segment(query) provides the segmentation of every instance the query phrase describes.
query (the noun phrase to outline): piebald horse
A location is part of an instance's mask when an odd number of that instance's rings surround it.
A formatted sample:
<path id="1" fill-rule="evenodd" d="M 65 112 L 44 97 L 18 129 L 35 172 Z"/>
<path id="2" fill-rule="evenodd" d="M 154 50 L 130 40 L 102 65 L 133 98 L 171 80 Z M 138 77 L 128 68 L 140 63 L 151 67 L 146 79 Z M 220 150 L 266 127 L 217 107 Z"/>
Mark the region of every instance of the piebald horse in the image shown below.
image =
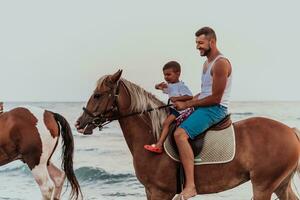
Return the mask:
<path id="1" fill-rule="evenodd" d="M 35 180 L 39 186 L 44 200 L 59 200 L 65 178 L 66 176 L 72 188 L 70 198 L 76 199 L 80 196 L 82 196 L 81 191 L 73 170 L 73 161 L 74 143 L 71 129 L 66 119 L 59 114 L 38 108 L 26 107 L 19 107 L 0 114 L 0 166 L 4 165 L 15 160 L 20 160 L 27 164 L 30 169 Z M 63 143 L 62 148 L 62 165 L 63 171 L 53 164 L 50 159 L 58 144 L 58 140 L 61 135 Z"/>
<path id="2" fill-rule="evenodd" d="M 295 130 L 277 121 L 266 118 L 258 117 L 254 117 L 233 123 L 236 139 L 236 153 L 234 159 L 227 163 L 195 166 L 195 178 L 197 193 L 201 194 L 218 193 L 235 187 L 250 180 L 252 184 L 254 200 L 270 200 L 273 193 L 277 195 L 280 200 L 294 200 L 298 199 L 291 187 L 291 180 L 295 172 L 300 172 L 299 164 L 300 152 L 300 142 Z M 163 121 L 167 114 L 165 110 L 156 110 L 152 112 L 147 112 L 137 115 L 140 111 L 145 111 L 150 108 L 162 106 L 163 103 L 140 87 L 124 79 L 120 79 L 122 71 L 119 71 L 114 74 L 105 76 L 99 79 L 97 86 L 87 103 L 83 113 L 77 121 L 76 126 L 77 130 L 84 134 L 92 134 L 94 128 L 99 127 L 113 120 L 118 120 L 128 146 L 133 158 L 133 162 L 137 178 L 145 187 L 146 194 L 148 200 L 170 200 L 176 194 L 176 177 L 177 163 L 170 158 L 165 153 L 157 155 L 143 149 L 144 144 L 148 144 L 155 143 Z"/>

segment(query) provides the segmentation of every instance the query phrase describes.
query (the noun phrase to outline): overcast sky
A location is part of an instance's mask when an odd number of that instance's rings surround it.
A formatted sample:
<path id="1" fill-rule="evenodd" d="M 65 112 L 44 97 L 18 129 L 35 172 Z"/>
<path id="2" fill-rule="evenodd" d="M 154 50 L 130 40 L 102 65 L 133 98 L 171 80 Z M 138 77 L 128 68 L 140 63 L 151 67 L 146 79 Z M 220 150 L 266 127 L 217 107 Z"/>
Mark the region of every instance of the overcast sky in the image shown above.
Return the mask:
<path id="1" fill-rule="evenodd" d="M 191 89 L 193 93 L 199 92 L 201 71 L 202 65 L 205 60 L 195 48 L 195 40 L 194 33 L 203 26 L 210 26 L 215 29 L 218 39 L 218 46 L 222 53 L 229 58 L 232 64 L 234 77 L 233 82 L 232 101 L 271 100 L 300 100 L 300 70 L 299 63 L 300 27 L 298 20 L 300 19 L 300 1 L 263 1 L 259 0 L 245 1 L 211 1 L 191 0 L 187 1 L 171 0 L 154 0 L 150 1 L 136 0 L 108 0 L 68 1 L 58 0 L 45 1 L 37 0 L 16 1 L 10 0 L 0 2 L 0 23 L 1 27 L 0 36 L 0 101 L 86 101 L 95 87 L 96 80 L 104 75 L 113 73 L 119 69 L 123 69 L 123 77 L 138 84 L 147 90 L 162 98 L 162 94 L 154 90 L 154 84 L 163 80 L 161 67 L 170 60 L 177 60 L 182 66 L 182 79 Z"/>

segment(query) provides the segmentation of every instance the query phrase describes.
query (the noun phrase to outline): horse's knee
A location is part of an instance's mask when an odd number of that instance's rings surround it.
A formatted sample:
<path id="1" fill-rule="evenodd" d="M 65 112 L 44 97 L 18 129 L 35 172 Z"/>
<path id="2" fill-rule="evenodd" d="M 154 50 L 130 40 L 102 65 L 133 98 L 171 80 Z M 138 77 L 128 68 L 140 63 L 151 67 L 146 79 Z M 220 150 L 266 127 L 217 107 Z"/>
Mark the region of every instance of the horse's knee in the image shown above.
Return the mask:
<path id="1" fill-rule="evenodd" d="M 56 187 L 61 187 L 63 184 L 66 177 L 65 173 L 63 171 L 59 176 L 55 177 L 53 177 L 53 181 Z"/>
<path id="2" fill-rule="evenodd" d="M 50 161 L 50 164 L 48 166 L 48 170 L 50 177 L 54 183 L 56 187 L 61 187 L 63 184 L 66 177 L 65 172 L 61 170 L 54 165 Z"/>

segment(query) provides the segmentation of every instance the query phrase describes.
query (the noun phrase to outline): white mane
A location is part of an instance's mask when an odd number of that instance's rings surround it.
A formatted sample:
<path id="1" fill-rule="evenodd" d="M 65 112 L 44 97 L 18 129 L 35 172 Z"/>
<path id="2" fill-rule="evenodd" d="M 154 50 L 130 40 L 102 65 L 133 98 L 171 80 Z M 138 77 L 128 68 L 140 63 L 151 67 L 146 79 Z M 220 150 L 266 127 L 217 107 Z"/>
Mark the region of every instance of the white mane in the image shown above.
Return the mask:
<path id="1" fill-rule="evenodd" d="M 155 108 L 164 105 L 164 103 L 159 100 L 152 94 L 144 90 L 144 89 L 137 85 L 127 80 L 122 78 L 120 81 L 122 81 L 128 90 L 130 94 L 131 101 L 130 110 L 132 112 L 140 112 L 145 111 L 150 108 Z M 167 115 L 166 109 L 156 109 L 148 113 L 151 119 L 152 131 L 155 138 L 158 139 L 162 128 L 162 124 Z M 98 87 L 100 87 L 103 81 L 107 76 L 103 76 L 105 77 L 100 78 L 97 83 Z"/>

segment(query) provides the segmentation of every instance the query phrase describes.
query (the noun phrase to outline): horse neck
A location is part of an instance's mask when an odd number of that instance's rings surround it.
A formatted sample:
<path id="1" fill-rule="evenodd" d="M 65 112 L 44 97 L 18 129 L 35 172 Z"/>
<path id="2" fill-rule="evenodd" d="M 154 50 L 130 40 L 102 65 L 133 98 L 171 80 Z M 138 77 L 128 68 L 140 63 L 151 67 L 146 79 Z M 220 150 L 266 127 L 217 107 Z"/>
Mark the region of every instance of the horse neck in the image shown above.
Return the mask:
<path id="1" fill-rule="evenodd" d="M 131 152 L 133 156 L 137 154 L 137 152 L 145 152 L 144 148 L 143 148 L 145 144 L 150 144 L 155 142 L 155 138 L 153 132 L 152 123 L 148 112 L 145 114 L 139 114 L 119 119 L 120 126 L 124 135 L 124 137 Z M 119 103 L 119 110 L 121 115 L 127 115 L 135 111 L 131 111 L 131 98 L 133 98 L 128 89 L 124 83 L 122 83 L 120 88 Z"/>
<path id="2" fill-rule="evenodd" d="M 136 155 L 140 155 L 144 152 L 145 152 L 144 148 L 143 148 L 145 144 L 150 144 L 155 142 L 155 139 L 152 132 L 152 128 L 151 123 L 149 124 L 150 119 L 148 117 L 137 115 L 134 116 L 122 119 L 119 120 L 120 127 L 121 127 L 124 137 L 132 155 L 133 155 L 134 158 Z"/>

